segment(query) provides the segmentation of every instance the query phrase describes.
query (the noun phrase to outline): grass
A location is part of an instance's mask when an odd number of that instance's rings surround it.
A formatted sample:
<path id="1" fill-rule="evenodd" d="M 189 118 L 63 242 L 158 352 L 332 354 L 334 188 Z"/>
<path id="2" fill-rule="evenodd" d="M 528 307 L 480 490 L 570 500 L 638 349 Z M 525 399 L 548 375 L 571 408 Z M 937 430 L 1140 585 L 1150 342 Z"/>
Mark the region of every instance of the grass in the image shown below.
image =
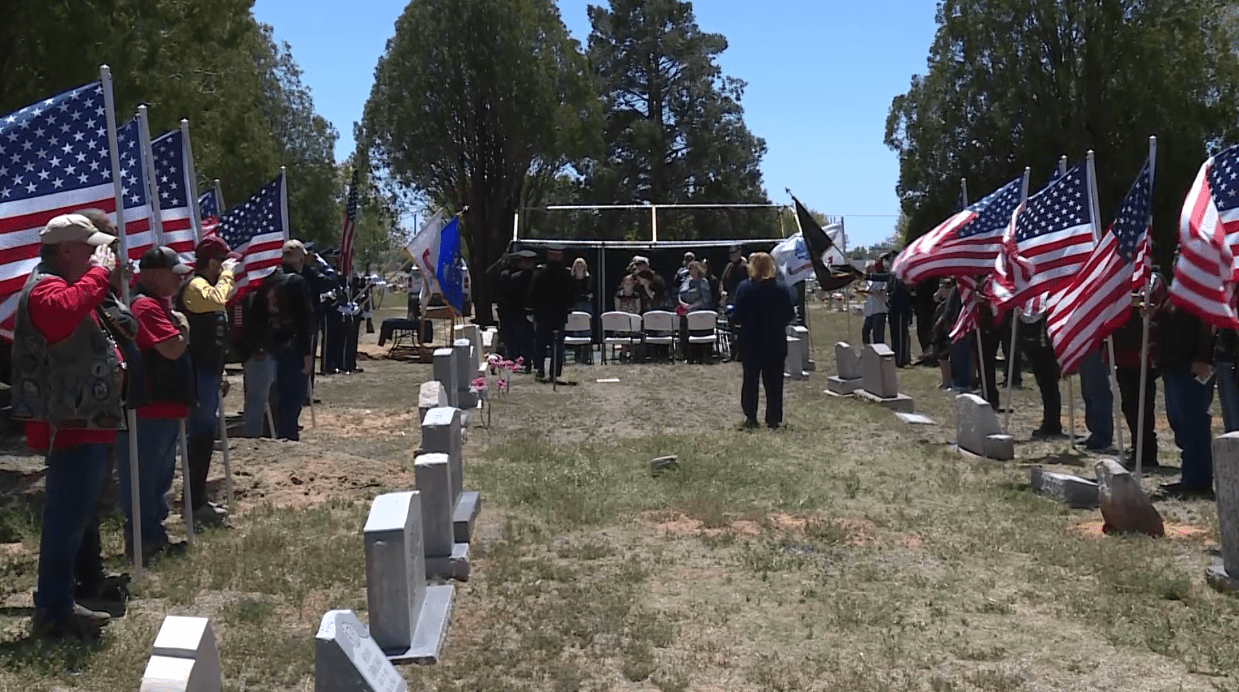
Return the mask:
<path id="1" fill-rule="evenodd" d="M 445 657 L 437 666 L 400 668 L 414 690 L 860 690 L 1049 690 L 1054 689 L 1239 690 L 1239 602 L 1212 592 L 1201 580 L 1217 521 L 1208 503 L 1160 503 L 1167 520 L 1206 528 L 1203 539 L 1099 538 L 1072 528 L 1096 517 L 1033 496 L 1021 465 L 968 461 L 950 450 L 953 416 L 950 398 L 934 390 L 936 371 L 901 370 L 901 386 L 940 426 L 906 427 L 882 409 L 821 394 L 832 343 L 846 327 L 843 317 L 816 312 L 818 371 L 808 383 L 788 383 L 789 426 L 779 433 L 739 431 L 734 365 L 568 367 L 581 384 L 554 392 L 519 378 L 508 398 L 493 402 L 493 428 L 472 428 L 466 451 L 466 486 L 482 490 L 486 503 L 473 547 L 473 580 L 459 586 Z M 228 690 L 305 690 L 313 686 L 313 634 L 323 613 L 334 607 L 366 612 L 361 525 L 377 487 L 302 506 L 243 504 L 234 529 L 208 531 L 186 556 L 162 561 L 135 588 L 130 610 L 96 649 L 51 646 L 26 638 L 23 602 L 33 585 L 38 532 L 37 503 L 0 500 L 0 540 L 19 540 L 22 548 L 0 553 L 6 611 L 0 614 L 0 690 L 88 689 L 109 692 L 133 689 L 164 613 L 211 616 L 219 638 Z M 369 361 L 365 375 L 323 382 L 324 419 L 334 406 L 354 417 L 368 410 L 395 417 L 409 412 L 408 392 L 429 375 L 428 366 Z M 1065 460 L 1064 470 L 1086 472 L 1091 459 L 1069 457 L 1051 443 L 1026 442 L 1037 408 L 1034 389 L 1018 393 L 1013 425 L 1020 459 Z M 394 470 L 408 465 L 409 440 L 393 430 L 370 436 L 321 437 L 322 448 L 387 461 Z M 653 477 L 649 460 L 677 454 L 678 467 Z M 104 530 L 113 556 L 120 545 L 114 518 Z"/>

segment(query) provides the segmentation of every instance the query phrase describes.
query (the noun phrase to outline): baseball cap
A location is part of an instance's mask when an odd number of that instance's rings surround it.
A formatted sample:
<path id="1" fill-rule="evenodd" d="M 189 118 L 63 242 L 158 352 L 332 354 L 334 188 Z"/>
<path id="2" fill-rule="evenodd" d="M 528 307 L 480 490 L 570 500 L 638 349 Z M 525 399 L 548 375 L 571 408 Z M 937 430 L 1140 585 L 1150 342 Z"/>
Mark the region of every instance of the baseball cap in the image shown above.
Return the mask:
<path id="1" fill-rule="evenodd" d="M 536 259 L 537 255 L 534 251 L 526 249 L 516 252 L 516 256 L 523 259 Z"/>
<path id="2" fill-rule="evenodd" d="M 208 236 L 201 240 L 195 249 L 195 257 L 199 260 L 222 259 L 228 257 L 235 259 L 240 259 L 240 255 L 231 251 L 227 243 L 221 238 L 217 236 Z"/>
<path id="3" fill-rule="evenodd" d="M 139 270 L 158 269 L 168 269 L 179 276 L 189 273 L 193 270 L 187 265 L 181 262 L 178 253 L 167 246 L 154 246 L 145 251 L 141 258 L 139 265 Z"/>
<path id="4" fill-rule="evenodd" d="M 285 256 L 294 255 L 305 256 L 307 253 L 304 244 L 298 240 L 287 240 L 283 246 L 282 253 Z"/>
<path id="5" fill-rule="evenodd" d="M 103 246 L 110 245 L 118 239 L 114 236 L 101 232 L 87 217 L 81 214 L 72 213 L 57 216 L 51 219 L 40 233 L 41 242 L 45 245 L 53 245 L 68 242 L 81 242 L 94 246 Z"/>

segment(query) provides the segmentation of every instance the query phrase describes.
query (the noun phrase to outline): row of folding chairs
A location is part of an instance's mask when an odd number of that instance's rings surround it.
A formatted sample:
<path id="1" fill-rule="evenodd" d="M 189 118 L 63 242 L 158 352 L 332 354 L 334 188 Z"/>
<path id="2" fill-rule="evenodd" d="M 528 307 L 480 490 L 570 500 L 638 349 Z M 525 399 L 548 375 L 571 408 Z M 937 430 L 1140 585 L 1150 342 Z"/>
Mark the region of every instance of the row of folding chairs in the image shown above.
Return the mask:
<path id="1" fill-rule="evenodd" d="M 601 316 L 602 348 L 602 359 L 605 364 L 608 353 L 617 347 L 645 345 L 650 346 L 666 346 L 674 350 L 680 341 L 681 333 L 681 321 L 676 312 L 653 310 L 640 315 L 618 311 L 605 312 Z M 714 311 L 700 310 L 687 313 L 688 344 L 693 345 L 708 345 L 712 348 L 722 348 L 725 356 L 728 340 L 718 338 L 725 327 L 719 323 L 719 315 Z M 565 327 L 565 347 L 593 346 L 592 316 L 585 312 L 571 312 Z"/>

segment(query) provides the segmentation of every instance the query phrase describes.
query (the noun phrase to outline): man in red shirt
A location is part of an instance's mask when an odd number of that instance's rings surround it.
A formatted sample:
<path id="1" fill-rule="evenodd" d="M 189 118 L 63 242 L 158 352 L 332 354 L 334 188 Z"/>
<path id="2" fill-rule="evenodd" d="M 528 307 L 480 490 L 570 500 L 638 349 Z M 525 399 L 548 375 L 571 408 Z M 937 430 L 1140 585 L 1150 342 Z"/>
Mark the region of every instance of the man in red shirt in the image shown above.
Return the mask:
<path id="1" fill-rule="evenodd" d="M 27 420 L 28 447 L 46 454 L 45 495 L 33 629 L 36 634 L 95 638 L 109 619 L 107 614 L 88 610 L 74 601 L 75 566 L 84 533 L 96 514 L 97 503 L 107 476 L 109 450 L 123 421 L 122 392 L 123 374 L 119 352 L 98 322 L 97 310 L 124 272 L 116 271 L 116 256 L 109 247 L 117 238 L 99 230 L 87 217 L 71 213 L 51 219 L 41 233 L 40 261 L 22 291 L 15 319 L 13 418 Z"/>
<path id="2" fill-rule="evenodd" d="M 166 497 L 173 480 L 180 422 L 186 418 L 196 397 L 196 379 L 188 352 L 188 326 L 184 315 L 171 309 L 170 299 L 179 291 L 182 277 L 191 271 L 171 248 L 157 246 L 148 250 L 141 258 L 138 279 L 130 309 L 139 326 L 136 344 L 141 353 L 146 379 L 146 392 L 151 403 L 137 410 L 137 443 L 138 447 L 140 519 L 144 561 L 170 546 L 170 541 L 162 524 L 170 512 Z M 132 556 L 132 514 L 130 469 L 126 462 L 117 465 L 121 489 L 122 510 L 126 519 L 126 554 Z M 116 459 L 129 459 L 129 436 L 121 436 L 116 442 Z"/>

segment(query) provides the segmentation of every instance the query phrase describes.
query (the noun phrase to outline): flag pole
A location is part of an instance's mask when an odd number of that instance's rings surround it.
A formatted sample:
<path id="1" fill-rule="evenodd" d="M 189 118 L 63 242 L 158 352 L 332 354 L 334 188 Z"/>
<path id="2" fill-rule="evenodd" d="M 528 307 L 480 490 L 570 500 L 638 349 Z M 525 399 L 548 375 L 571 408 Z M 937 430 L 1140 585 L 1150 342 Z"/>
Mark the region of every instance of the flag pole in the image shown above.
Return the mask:
<path id="1" fill-rule="evenodd" d="M 1124 444 L 1121 415 L 1114 405 L 1122 400 L 1117 387 L 1117 381 L 1113 340 L 1112 334 L 1106 340 L 1110 364 L 1107 373 L 1112 396 L 1112 409 L 1110 415 L 1114 421 L 1114 426 L 1120 457 L 1124 451 Z M 1099 239 L 1101 230 L 1097 218 L 1099 207 L 1099 203 L 1095 171 L 1094 153 L 1091 149 L 1087 155 L 1087 170 L 1091 203 L 1090 213 L 1095 239 Z"/>
<path id="2" fill-rule="evenodd" d="M 845 308 L 847 331 L 847 342 L 852 350 L 856 350 L 851 344 L 851 327 L 852 323 L 851 306 L 851 295 L 854 295 L 854 289 L 850 294 L 845 285 L 844 290 Z M 844 260 L 850 265 L 851 261 L 847 253 L 847 236 L 845 222 L 845 217 L 840 216 L 840 233 L 843 243 L 843 248 Z"/>
<path id="3" fill-rule="evenodd" d="M 141 155 L 152 225 L 157 245 L 166 245 L 162 224 L 161 208 L 150 137 L 147 108 L 143 105 L 138 107 L 138 116 Z M 183 498 L 182 517 L 186 527 L 187 541 L 191 546 L 194 542 L 194 533 L 192 515 L 192 497 L 185 418 L 180 418 L 178 422 L 178 443 L 183 486 Z"/>
<path id="4" fill-rule="evenodd" d="M 978 314 L 974 327 L 976 339 L 976 345 L 981 383 L 982 398 L 988 399 L 988 383 L 986 377 L 985 351 L 980 326 L 980 318 Z M 968 205 L 968 190 L 966 176 L 960 180 L 963 205 L 966 209 Z M 970 299 L 978 304 L 980 300 L 979 292 L 982 284 L 978 282 L 977 288 Z"/>
<path id="5" fill-rule="evenodd" d="M 217 178 L 213 180 L 213 185 L 218 205 L 218 211 L 221 218 L 226 211 L 226 207 L 222 193 L 221 181 Z"/>
<path id="6" fill-rule="evenodd" d="M 1139 482 L 1142 472 L 1145 424 L 1146 389 L 1149 375 L 1148 360 L 1151 313 L 1151 295 L 1154 275 L 1150 269 L 1144 290 L 1144 294 L 1141 312 L 1142 321 L 1141 375 L 1140 380 L 1138 418 L 1134 453 L 1135 461 L 1135 477 Z M 1151 197 L 1155 174 L 1156 154 L 1156 136 L 1150 136 L 1149 142 L 1150 192 Z M 1150 243 L 1151 250 L 1151 240 L 1147 234 L 1151 233 L 1152 215 L 1152 207 L 1150 204 L 1149 228 L 1146 232 L 1146 242 Z M 1146 257 L 1146 261 L 1151 262 L 1151 252 Z"/>
<path id="7" fill-rule="evenodd" d="M 119 250 L 118 264 L 115 270 L 124 273 L 129 263 L 125 230 L 121 177 L 118 152 L 117 132 L 111 74 L 109 66 L 101 64 L 100 75 L 105 107 L 105 111 L 115 203 L 115 211 Z M 140 578 L 143 573 L 143 553 L 141 531 L 141 514 L 139 484 L 139 467 L 136 429 L 137 425 L 136 411 L 130 407 L 126 412 L 129 443 L 129 452 L 132 538 L 131 543 L 135 577 Z M 129 306 L 129 286 L 125 279 L 119 282 L 123 302 Z"/>
<path id="8" fill-rule="evenodd" d="M 1067 383 L 1068 395 L 1067 399 L 1068 403 L 1069 433 L 1069 447 L 1073 450 L 1076 443 L 1075 407 L 1074 388 L 1074 375 L 1063 373 Z M 1060 158 L 1058 169 L 1060 177 L 1065 176 L 1067 169 L 1068 157 L 1064 155 Z"/>
<path id="9" fill-rule="evenodd" d="M 1011 339 L 1011 346 L 1008 352 L 1010 356 L 1008 364 L 1007 381 L 1007 405 L 1004 420 L 1004 432 L 1009 433 L 1009 427 L 1011 415 L 1013 408 L 1013 394 L 1015 354 L 1017 346 L 1018 328 L 1020 320 L 1019 306 L 1013 306 L 1012 310 L 1017 311 L 1012 316 Z M 1012 223 L 1016 223 L 1014 214 L 1018 213 L 1027 200 L 1031 167 L 1026 167 L 1023 177 L 1021 191 L 1021 204 L 1013 214 Z"/>

